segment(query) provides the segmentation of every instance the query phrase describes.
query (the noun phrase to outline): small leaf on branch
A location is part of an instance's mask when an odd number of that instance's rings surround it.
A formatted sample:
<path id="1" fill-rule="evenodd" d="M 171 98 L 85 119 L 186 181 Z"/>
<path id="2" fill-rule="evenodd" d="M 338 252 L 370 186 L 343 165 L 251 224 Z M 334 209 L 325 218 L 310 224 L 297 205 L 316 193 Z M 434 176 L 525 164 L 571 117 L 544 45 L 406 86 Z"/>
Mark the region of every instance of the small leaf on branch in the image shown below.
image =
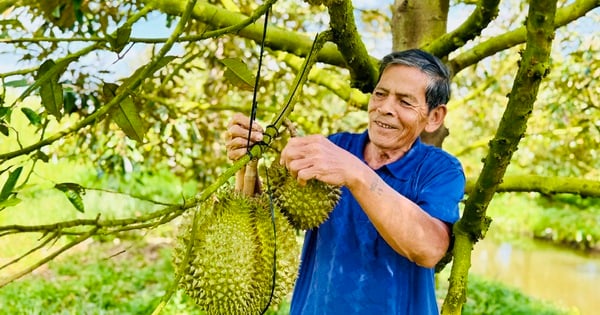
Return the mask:
<path id="1" fill-rule="evenodd" d="M 147 75 L 151 75 L 165 66 L 173 60 L 179 57 L 171 55 L 161 57 Z M 146 68 L 146 66 L 142 66 L 135 70 L 134 73 L 124 80 L 123 85 L 127 85 L 132 81 L 136 80 L 142 73 Z M 108 83 L 117 87 L 118 87 L 116 84 Z M 112 94 L 116 94 L 116 89 L 115 87 L 115 92 Z"/>
<path id="2" fill-rule="evenodd" d="M 41 118 L 39 114 L 38 114 L 33 110 L 29 108 L 25 107 L 24 106 L 21 110 L 27 118 L 32 125 L 36 126 L 40 126 L 41 124 Z"/>
<path id="3" fill-rule="evenodd" d="M 221 60 L 220 60 L 227 68 L 224 74 L 226 79 L 233 85 L 244 90 L 253 90 L 254 88 L 255 77 L 254 75 L 243 61 L 238 58 L 226 58 Z"/>
<path id="4" fill-rule="evenodd" d="M 80 196 L 85 193 L 85 189 L 80 185 L 76 183 L 71 183 L 65 182 L 67 183 L 60 183 L 55 185 L 54 187 L 59 190 L 63 192 L 69 201 L 75 208 L 79 212 L 83 213 L 85 209 L 82 197 Z"/>
<path id="5" fill-rule="evenodd" d="M 14 197 L 3 201 L 0 201 L 0 211 L 4 209 L 5 208 L 14 206 L 21 202 L 21 199 L 17 198 L 18 197 Z"/>
<path id="6" fill-rule="evenodd" d="M 10 121 L 10 116 L 12 112 L 11 108 L 9 107 L 4 107 L 0 106 L 0 118 L 8 117 L 5 119 L 8 121 Z"/>
<path id="7" fill-rule="evenodd" d="M 77 111 L 78 109 L 76 105 L 76 98 L 77 98 L 75 93 L 71 91 L 66 91 L 64 95 L 64 105 L 63 107 L 66 114 L 71 114 Z"/>
<path id="8" fill-rule="evenodd" d="M 49 114 L 54 115 L 59 121 L 61 118 L 61 110 L 63 102 L 63 92 L 62 85 L 58 83 L 59 76 L 58 71 L 56 74 L 52 74 L 51 77 L 40 86 L 40 95 L 42 104 Z M 44 62 L 40 67 L 36 78 L 38 80 L 48 72 L 54 71 L 57 66 L 53 61 L 49 59 Z"/>
<path id="9" fill-rule="evenodd" d="M 144 123 L 132 99 L 129 96 L 121 102 L 116 109 L 112 114 L 112 118 L 115 122 L 122 130 L 128 137 L 139 142 L 143 142 L 143 139 L 146 132 L 146 128 Z"/>
<path id="10" fill-rule="evenodd" d="M 4 201 L 7 200 L 12 193 L 14 188 L 21 173 L 23 167 L 21 166 L 16 169 L 12 172 L 10 172 L 7 180 L 3 186 L 2 190 L 0 192 L 0 201 Z"/>
<path id="11" fill-rule="evenodd" d="M 16 80 L 5 82 L 4 85 L 6 87 L 22 87 L 27 86 L 29 85 L 27 81 L 28 80 L 22 79 L 18 80 Z"/>
<path id="12" fill-rule="evenodd" d="M 130 25 L 127 24 L 117 29 L 116 33 L 114 36 L 110 34 L 107 35 L 107 39 L 111 47 L 111 50 L 117 53 L 121 52 L 126 45 L 129 41 L 132 29 Z"/>
<path id="13" fill-rule="evenodd" d="M 0 134 L 1 132 L 4 136 L 8 136 L 9 134 L 9 130 L 7 126 L 6 126 L 4 122 L 0 121 Z"/>
<path id="14" fill-rule="evenodd" d="M 113 120 L 122 130 L 128 137 L 142 143 L 147 129 L 132 99 L 129 96 L 117 105 L 115 109 L 111 111 L 111 117 Z M 118 85 L 111 83 L 106 83 L 103 87 L 103 93 L 109 100 L 115 97 L 118 89 Z"/>

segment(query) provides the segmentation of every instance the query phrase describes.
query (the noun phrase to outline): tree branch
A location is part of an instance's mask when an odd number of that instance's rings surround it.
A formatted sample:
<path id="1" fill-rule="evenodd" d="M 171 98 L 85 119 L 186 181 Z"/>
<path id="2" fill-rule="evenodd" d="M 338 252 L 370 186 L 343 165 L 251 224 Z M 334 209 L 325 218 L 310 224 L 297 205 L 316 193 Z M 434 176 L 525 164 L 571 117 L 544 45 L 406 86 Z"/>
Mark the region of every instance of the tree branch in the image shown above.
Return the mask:
<path id="1" fill-rule="evenodd" d="M 285 29 L 274 26 L 269 26 L 269 30 L 265 38 L 266 46 L 274 50 L 279 50 L 288 52 L 298 56 L 305 57 L 309 54 L 313 41 L 313 37 L 295 32 L 291 32 Z M 249 17 L 238 12 L 232 12 L 218 6 L 212 5 L 205 1 L 198 1 L 194 9 L 193 17 L 197 20 L 215 27 L 226 27 L 240 23 Z M 317 57 L 317 61 L 345 68 L 346 64 L 343 57 L 334 43 L 325 43 L 323 47 L 319 52 Z M 168 14 L 177 15 L 181 14 L 180 5 L 180 1 L 176 0 L 142 0 L 142 2 L 159 10 Z M 261 43 L 263 27 L 262 23 L 255 22 L 240 30 L 235 34 L 254 41 L 257 43 Z M 372 57 L 372 63 L 378 62 L 377 58 Z"/>
<path id="2" fill-rule="evenodd" d="M 378 63 L 373 60 L 369 55 L 357 29 L 354 16 L 352 2 L 349 0 L 330 0 L 325 2 L 329 12 L 330 18 L 330 27 L 333 32 L 333 39 L 343 56 L 351 75 L 351 86 L 357 88 L 363 92 L 370 93 L 374 88 L 378 79 Z"/>
<path id="3" fill-rule="evenodd" d="M 521 175 L 519 176 L 505 176 L 497 187 L 496 192 L 538 192 L 546 195 L 559 194 L 563 193 L 580 195 L 582 197 L 600 197 L 600 181 L 590 180 L 578 178 L 564 177 L 551 177 L 532 175 Z M 468 178 L 465 190 L 467 194 L 474 192 L 476 178 Z"/>
<path id="4" fill-rule="evenodd" d="M 477 4 L 477 6 L 473 12 L 462 25 L 453 31 L 445 34 L 429 44 L 423 47 L 423 50 L 427 51 L 437 56 L 446 56 L 456 49 L 461 47 L 467 42 L 480 35 L 482 30 L 486 28 L 497 16 L 499 8 L 498 8 L 500 0 L 480 0 Z"/>
<path id="5" fill-rule="evenodd" d="M 462 53 L 449 61 L 448 65 L 452 72 L 456 74 L 463 69 L 475 64 L 485 58 L 493 55 L 499 52 L 525 42 L 527 38 L 527 31 L 525 26 L 492 38 L 486 41 L 481 43 L 469 50 Z M 577 0 L 573 3 L 565 7 L 558 9 L 556 15 L 554 29 L 564 26 L 577 19 L 584 16 L 587 13 L 595 8 L 600 6 L 600 1 L 596 0 Z"/>
<path id="6" fill-rule="evenodd" d="M 554 32 L 554 22 L 556 11 L 556 0 L 532 0 L 530 4 L 526 27 L 527 31 L 527 45 L 522 57 L 506 109 L 501 120 L 495 136 L 490 142 L 490 150 L 484 161 L 484 165 L 473 189 L 466 202 L 462 217 L 453 227 L 455 238 L 454 252 L 455 258 L 452 268 L 448 293 L 442 307 L 442 314 L 461 314 L 462 308 L 466 300 L 466 287 L 469 269 L 471 265 L 471 256 L 474 243 L 483 238 L 490 224 L 490 218 L 486 216 L 487 207 L 503 178 L 512 156 L 525 132 L 541 82 L 549 73 L 549 60 Z"/>

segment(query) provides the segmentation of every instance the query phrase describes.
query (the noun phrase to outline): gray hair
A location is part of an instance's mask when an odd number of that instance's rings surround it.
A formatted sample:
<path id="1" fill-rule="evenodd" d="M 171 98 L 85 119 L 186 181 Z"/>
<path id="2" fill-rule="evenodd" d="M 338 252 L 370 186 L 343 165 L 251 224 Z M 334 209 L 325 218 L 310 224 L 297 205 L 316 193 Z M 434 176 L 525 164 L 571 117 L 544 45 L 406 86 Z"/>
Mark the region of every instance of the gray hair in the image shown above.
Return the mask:
<path id="1" fill-rule="evenodd" d="M 428 76 L 429 82 L 426 88 L 426 100 L 429 111 L 442 104 L 446 104 L 450 98 L 450 72 L 444 63 L 438 58 L 424 51 L 417 49 L 410 49 L 391 53 L 383 57 L 380 63 L 379 76 L 378 82 L 384 70 L 389 66 L 394 64 L 405 65 L 410 67 L 414 67 L 419 69 Z"/>

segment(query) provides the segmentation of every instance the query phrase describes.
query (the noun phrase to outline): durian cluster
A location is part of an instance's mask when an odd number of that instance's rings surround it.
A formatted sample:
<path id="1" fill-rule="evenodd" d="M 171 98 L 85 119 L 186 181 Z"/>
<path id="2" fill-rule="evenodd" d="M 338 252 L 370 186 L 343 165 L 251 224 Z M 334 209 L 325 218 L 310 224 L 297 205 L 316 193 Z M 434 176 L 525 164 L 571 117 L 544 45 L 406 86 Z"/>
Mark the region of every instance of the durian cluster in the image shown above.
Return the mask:
<path id="1" fill-rule="evenodd" d="M 175 245 L 173 259 L 176 275 L 180 277 L 180 287 L 208 314 L 259 314 L 269 305 L 276 305 L 292 290 L 298 271 L 300 250 L 295 231 L 315 228 L 327 219 L 340 197 L 340 188 L 312 179 L 302 186 L 294 179 L 284 167 L 275 162 L 266 170 L 268 191 L 251 197 L 228 186 L 215 193 L 212 198 L 204 202 L 196 212 L 184 216 Z M 187 256 L 187 264 L 182 265 Z"/>
<path id="2" fill-rule="evenodd" d="M 311 179 L 304 185 L 300 185 L 296 179 L 291 176 L 286 168 L 274 161 L 267 171 L 271 184 L 273 197 L 281 211 L 288 219 L 294 228 L 302 230 L 307 230 L 315 228 L 324 222 L 328 218 L 330 213 L 338 202 L 341 195 L 341 189 L 336 186 L 330 185 L 315 179 Z"/>
<path id="3" fill-rule="evenodd" d="M 259 314 L 269 305 L 277 305 L 292 289 L 296 278 L 299 265 L 299 248 L 294 229 L 278 210 L 274 209 L 272 216 L 267 195 L 248 196 L 228 188 L 215 193 L 212 199 L 205 202 L 195 215 L 189 213 L 184 218 L 174 250 L 173 260 L 177 276 L 181 275 L 180 286 L 207 314 Z M 189 245 L 191 246 L 187 264 L 180 270 L 179 268 L 186 256 Z M 194 217 L 196 221 L 195 233 L 191 235 Z"/>

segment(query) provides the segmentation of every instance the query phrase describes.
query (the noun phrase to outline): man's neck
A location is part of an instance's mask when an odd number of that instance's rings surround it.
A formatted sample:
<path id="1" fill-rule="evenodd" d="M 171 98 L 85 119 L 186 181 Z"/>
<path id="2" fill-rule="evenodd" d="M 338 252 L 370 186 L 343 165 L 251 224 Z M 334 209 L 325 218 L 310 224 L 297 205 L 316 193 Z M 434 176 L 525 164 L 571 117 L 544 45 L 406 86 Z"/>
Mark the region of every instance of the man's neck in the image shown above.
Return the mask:
<path id="1" fill-rule="evenodd" d="M 410 147 L 400 149 L 392 151 L 382 149 L 375 146 L 372 142 L 368 142 L 365 148 L 364 157 L 366 162 L 372 169 L 376 170 L 385 165 L 396 161 L 403 157 L 410 148 Z"/>

